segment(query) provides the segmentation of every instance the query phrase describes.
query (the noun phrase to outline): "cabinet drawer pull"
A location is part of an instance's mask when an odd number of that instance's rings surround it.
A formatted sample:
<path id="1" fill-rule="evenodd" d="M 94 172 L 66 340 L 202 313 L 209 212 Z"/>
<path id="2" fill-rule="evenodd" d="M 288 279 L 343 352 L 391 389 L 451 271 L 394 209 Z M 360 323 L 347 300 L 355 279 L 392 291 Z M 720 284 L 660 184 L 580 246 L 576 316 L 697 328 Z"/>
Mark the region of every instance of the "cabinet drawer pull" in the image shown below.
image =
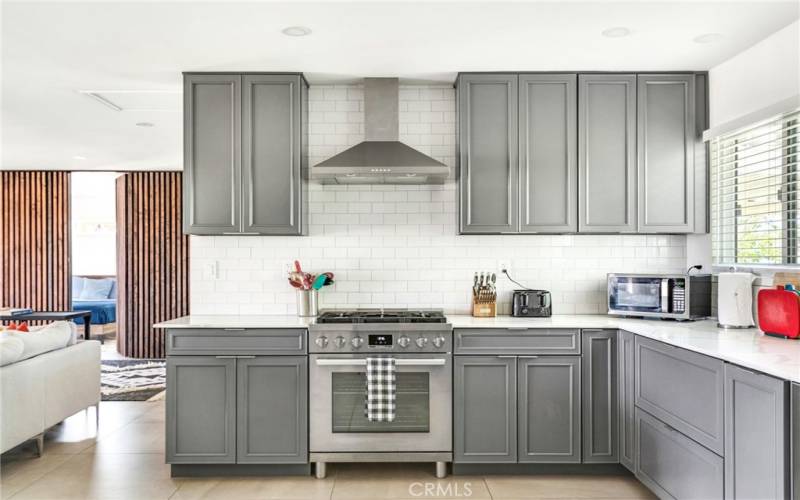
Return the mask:
<path id="1" fill-rule="evenodd" d="M 528 355 L 526 356 L 517 356 L 521 359 L 535 359 L 539 358 L 539 356 L 533 355 Z"/>
<path id="2" fill-rule="evenodd" d="M 517 358 L 517 356 L 513 355 L 497 355 L 496 357 L 499 359 L 506 359 Z"/>
<path id="3" fill-rule="evenodd" d="M 218 355 L 214 357 L 217 359 L 237 359 L 237 356 L 233 355 Z"/>

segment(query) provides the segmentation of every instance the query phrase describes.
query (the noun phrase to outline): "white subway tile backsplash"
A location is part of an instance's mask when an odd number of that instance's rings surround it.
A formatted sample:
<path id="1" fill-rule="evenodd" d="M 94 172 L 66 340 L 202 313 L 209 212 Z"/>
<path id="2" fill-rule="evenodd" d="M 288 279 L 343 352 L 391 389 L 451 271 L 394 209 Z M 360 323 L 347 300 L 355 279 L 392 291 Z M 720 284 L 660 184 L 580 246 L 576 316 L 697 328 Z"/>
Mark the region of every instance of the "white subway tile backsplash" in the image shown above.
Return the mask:
<path id="1" fill-rule="evenodd" d="M 605 275 L 609 272 L 680 272 L 685 270 L 686 237 L 658 235 L 457 235 L 457 192 L 454 179 L 441 186 L 352 185 L 348 186 L 310 184 L 310 237 L 273 237 L 191 236 L 190 288 L 191 312 L 195 314 L 294 314 L 296 294 L 286 281 L 286 273 L 293 259 L 299 259 L 305 269 L 315 272 L 334 271 L 336 284 L 320 291 L 321 307 L 438 307 L 450 312 L 469 313 L 473 272 L 486 271 L 498 273 L 500 312 L 507 312 L 514 285 L 499 274 L 500 261 L 508 263 L 512 276 L 527 286 L 552 290 L 555 314 L 588 314 L 605 312 Z M 450 86 L 400 86 L 400 139 L 456 169 L 455 90 Z M 309 88 L 309 159 L 311 166 L 364 139 L 363 87 L 356 85 L 328 85 Z M 216 276 L 208 270 L 217 265 Z"/>

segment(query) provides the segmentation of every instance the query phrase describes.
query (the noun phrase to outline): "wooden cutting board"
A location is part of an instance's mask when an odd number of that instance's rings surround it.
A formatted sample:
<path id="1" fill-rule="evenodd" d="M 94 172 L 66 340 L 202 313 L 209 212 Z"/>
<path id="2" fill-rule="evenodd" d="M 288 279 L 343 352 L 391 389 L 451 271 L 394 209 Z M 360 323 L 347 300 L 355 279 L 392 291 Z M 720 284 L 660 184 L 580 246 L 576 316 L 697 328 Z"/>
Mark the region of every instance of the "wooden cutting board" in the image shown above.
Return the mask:
<path id="1" fill-rule="evenodd" d="M 795 286 L 795 288 L 800 288 L 800 273 L 786 272 L 776 272 L 773 277 L 773 286 L 791 284 Z"/>

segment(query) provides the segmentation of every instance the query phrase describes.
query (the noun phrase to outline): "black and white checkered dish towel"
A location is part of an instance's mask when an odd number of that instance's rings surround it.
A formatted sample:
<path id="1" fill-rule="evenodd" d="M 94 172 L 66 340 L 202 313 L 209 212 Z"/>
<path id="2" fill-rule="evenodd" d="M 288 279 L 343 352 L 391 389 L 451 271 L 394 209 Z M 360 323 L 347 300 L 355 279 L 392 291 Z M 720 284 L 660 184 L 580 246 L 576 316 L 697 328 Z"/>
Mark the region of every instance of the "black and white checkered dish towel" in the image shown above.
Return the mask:
<path id="1" fill-rule="evenodd" d="M 367 357 L 366 362 L 366 368 L 367 388 L 365 414 L 368 420 L 372 422 L 393 422 L 396 414 L 396 363 L 394 358 L 386 357 Z"/>

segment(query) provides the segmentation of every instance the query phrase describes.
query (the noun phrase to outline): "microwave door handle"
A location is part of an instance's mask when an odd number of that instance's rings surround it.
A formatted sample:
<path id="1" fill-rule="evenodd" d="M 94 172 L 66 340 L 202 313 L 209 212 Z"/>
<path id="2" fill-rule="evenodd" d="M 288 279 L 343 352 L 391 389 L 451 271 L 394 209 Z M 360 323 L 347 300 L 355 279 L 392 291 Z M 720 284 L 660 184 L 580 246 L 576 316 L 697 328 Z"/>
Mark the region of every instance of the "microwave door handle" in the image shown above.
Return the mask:
<path id="1" fill-rule="evenodd" d="M 669 307 L 669 278 L 665 278 L 661 280 L 661 286 L 660 290 L 661 294 L 661 305 L 660 312 L 665 313 L 670 312 Z"/>
<path id="2" fill-rule="evenodd" d="M 446 359 L 440 358 L 424 358 L 420 359 L 404 358 L 396 358 L 395 362 L 397 366 L 442 366 L 446 364 Z M 319 366 L 366 366 L 366 359 L 336 359 L 324 358 L 322 359 L 317 359 L 315 363 Z"/>

